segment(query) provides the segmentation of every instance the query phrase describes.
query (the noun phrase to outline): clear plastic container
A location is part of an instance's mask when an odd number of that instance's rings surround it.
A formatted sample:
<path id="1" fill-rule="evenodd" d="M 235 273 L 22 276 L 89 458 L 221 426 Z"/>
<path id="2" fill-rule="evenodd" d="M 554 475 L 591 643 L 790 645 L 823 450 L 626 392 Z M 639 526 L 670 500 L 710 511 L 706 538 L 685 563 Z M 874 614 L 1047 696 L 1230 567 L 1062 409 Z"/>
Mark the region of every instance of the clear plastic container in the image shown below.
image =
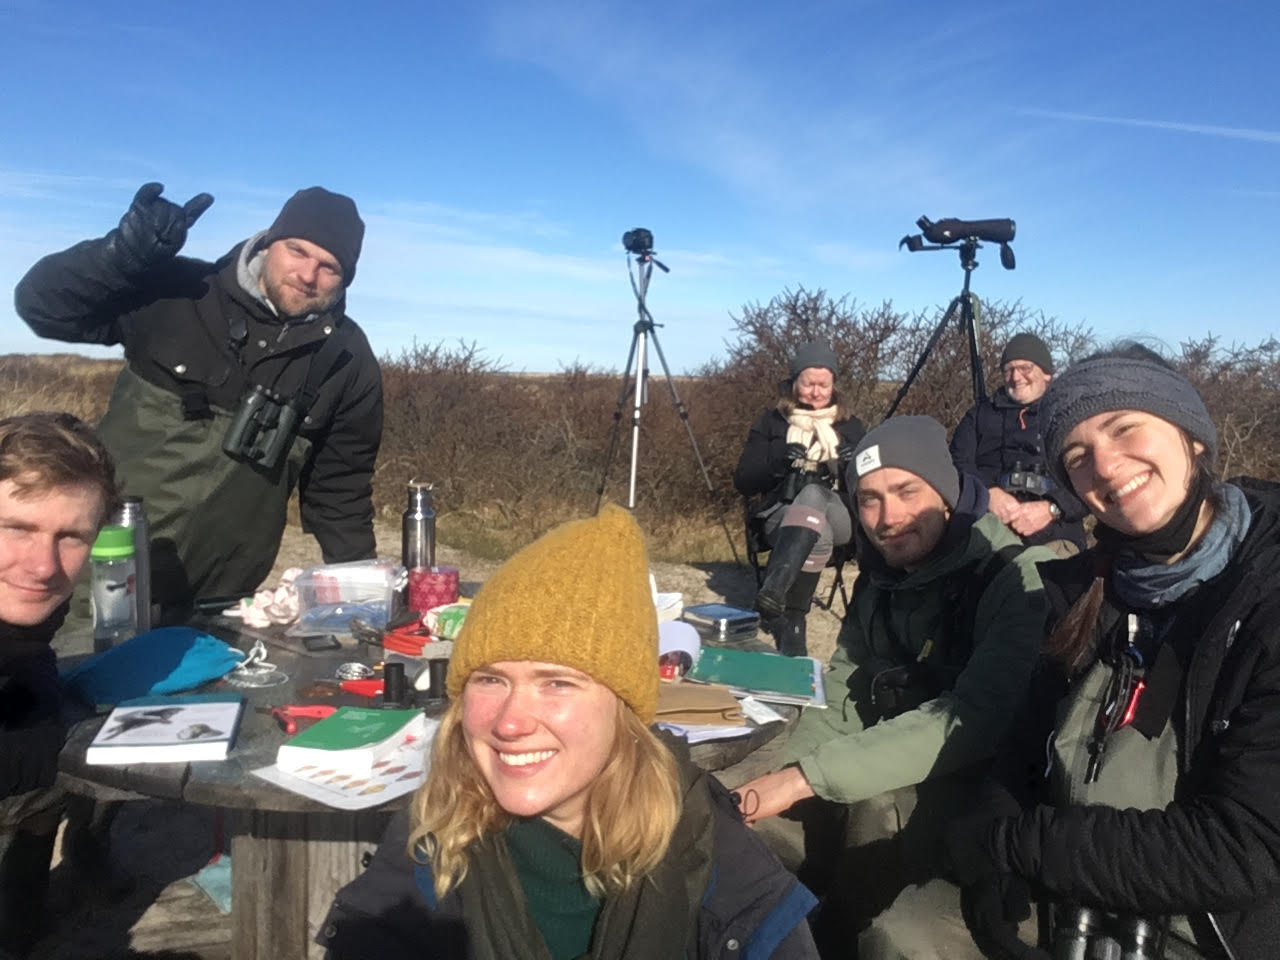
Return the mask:
<path id="1" fill-rule="evenodd" d="M 127 527 L 109 525 L 102 528 L 91 550 L 92 577 L 91 600 L 93 615 L 95 652 L 101 652 L 137 633 L 136 568 L 133 530 Z"/>
<path id="2" fill-rule="evenodd" d="M 385 627 L 396 610 L 396 599 L 408 580 L 404 566 L 395 560 L 383 558 L 345 563 L 314 566 L 303 571 L 294 582 L 299 598 L 299 620 L 288 632 L 293 635 L 309 635 L 321 633 L 349 633 L 351 619 L 358 618 L 375 628 Z"/>

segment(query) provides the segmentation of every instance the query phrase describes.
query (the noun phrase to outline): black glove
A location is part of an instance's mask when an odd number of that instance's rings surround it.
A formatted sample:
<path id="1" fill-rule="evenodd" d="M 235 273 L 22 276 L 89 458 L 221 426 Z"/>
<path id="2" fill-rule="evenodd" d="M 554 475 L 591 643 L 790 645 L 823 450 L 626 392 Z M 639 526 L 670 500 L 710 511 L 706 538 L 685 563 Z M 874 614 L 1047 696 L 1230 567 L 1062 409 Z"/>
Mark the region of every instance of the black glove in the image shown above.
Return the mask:
<path id="1" fill-rule="evenodd" d="M 197 194 L 181 207 L 162 197 L 163 184 L 152 182 L 143 185 L 137 192 L 129 209 L 122 218 L 117 229 L 108 234 L 108 243 L 126 273 L 140 273 L 156 264 L 174 258 L 184 245 L 188 230 L 213 202 L 213 197 L 207 193 Z"/>
<path id="2" fill-rule="evenodd" d="M 984 788 L 981 801 L 974 810 L 949 822 L 945 828 L 943 858 L 949 875 L 963 888 L 996 874 L 1000 868 L 993 862 L 990 841 L 997 824 L 1002 820 L 1018 816 L 1022 811 L 1021 805 L 1006 789 L 989 781 Z"/>
<path id="3" fill-rule="evenodd" d="M 839 444 L 836 451 L 838 463 L 845 468 L 854 458 L 857 445 L 848 441 L 844 441 Z"/>
<path id="4" fill-rule="evenodd" d="M 1022 942 L 1017 934 L 1019 922 L 1028 918 L 1031 912 L 1030 891 L 1026 880 L 1011 874 L 993 874 L 963 889 L 961 893 L 962 915 L 975 943 L 990 960 L 1049 960 L 1049 955 L 1043 951 Z"/>
<path id="5" fill-rule="evenodd" d="M 787 444 L 784 453 L 788 466 L 790 466 L 795 460 L 805 458 L 808 450 L 807 446 L 802 443 L 796 442 Z"/>

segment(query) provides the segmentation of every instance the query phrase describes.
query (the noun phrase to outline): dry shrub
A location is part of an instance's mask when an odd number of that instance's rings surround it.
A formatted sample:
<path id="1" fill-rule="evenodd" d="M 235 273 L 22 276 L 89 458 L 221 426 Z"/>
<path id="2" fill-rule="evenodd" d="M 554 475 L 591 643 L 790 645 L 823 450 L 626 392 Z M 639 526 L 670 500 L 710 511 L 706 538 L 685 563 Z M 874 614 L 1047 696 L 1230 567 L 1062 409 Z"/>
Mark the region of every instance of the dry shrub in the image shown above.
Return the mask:
<path id="1" fill-rule="evenodd" d="M 95 425 L 105 411 L 112 386 L 122 366 L 119 360 L 87 358 L 73 354 L 31 355 L 0 355 L 0 417 L 39 411 L 60 411 L 72 413 L 88 423 Z"/>
<path id="2" fill-rule="evenodd" d="M 385 392 L 385 430 L 375 480 L 375 503 L 382 518 L 393 521 L 404 507 L 404 484 L 414 476 L 435 480 L 442 539 L 488 556 L 504 556 L 560 521 L 592 512 L 606 462 L 621 385 L 620 374 L 576 365 L 548 375 L 511 374 L 489 360 L 477 344 L 416 344 L 381 359 Z M 730 532 L 741 555 L 741 507 L 730 478 L 752 421 L 775 402 L 797 345 L 815 339 L 831 341 L 841 364 L 841 400 L 869 425 L 878 423 L 942 317 L 943 309 L 912 315 L 800 288 L 785 291 L 766 304 L 747 304 L 734 319 L 736 335 L 720 358 L 673 382 L 688 420 L 682 416 L 659 369 L 650 377 L 648 402 L 642 409 L 637 467 L 637 509 L 659 559 L 691 561 L 730 558 Z M 1224 347 L 1212 336 L 1186 343 L 1172 361 L 1196 384 L 1220 428 L 1220 473 L 1280 479 L 1280 341 Z M 120 361 L 58 356 L 0 356 L 0 416 L 35 409 L 65 409 L 95 423 L 103 411 Z M 898 411 L 929 414 L 952 428 L 972 402 L 968 346 L 957 321 L 947 325 Z M 1066 325 L 1016 302 L 983 305 L 978 326 L 988 390 L 999 386 L 998 352 L 1010 335 L 1027 329 L 1046 339 L 1059 363 L 1071 362 L 1098 348 L 1090 329 Z M 624 396 L 604 496 L 616 502 L 627 502 L 633 395 Z M 692 430 L 713 488 L 709 493 L 687 432 Z"/>

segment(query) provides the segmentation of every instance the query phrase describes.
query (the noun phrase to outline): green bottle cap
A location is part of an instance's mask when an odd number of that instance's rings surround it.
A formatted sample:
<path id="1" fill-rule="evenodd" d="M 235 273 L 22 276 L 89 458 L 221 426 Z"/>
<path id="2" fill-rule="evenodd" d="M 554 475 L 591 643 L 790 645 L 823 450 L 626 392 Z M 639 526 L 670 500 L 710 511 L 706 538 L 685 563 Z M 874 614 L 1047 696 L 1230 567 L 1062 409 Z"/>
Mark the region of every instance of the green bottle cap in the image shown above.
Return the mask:
<path id="1" fill-rule="evenodd" d="M 135 552 L 133 528 L 113 525 L 107 525 L 102 528 L 91 549 L 91 559 L 98 560 L 105 560 L 116 559 L 133 556 Z"/>

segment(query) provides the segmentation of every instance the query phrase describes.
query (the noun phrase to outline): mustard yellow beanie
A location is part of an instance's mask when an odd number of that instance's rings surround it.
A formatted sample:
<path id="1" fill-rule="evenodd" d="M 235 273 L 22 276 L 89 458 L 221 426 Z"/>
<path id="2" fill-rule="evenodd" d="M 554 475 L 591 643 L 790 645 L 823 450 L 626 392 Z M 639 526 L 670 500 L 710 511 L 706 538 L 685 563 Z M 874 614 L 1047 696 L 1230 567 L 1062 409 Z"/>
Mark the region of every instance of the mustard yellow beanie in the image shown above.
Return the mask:
<path id="1" fill-rule="evenodd" d="M 612 689 L 647 724 L 654 720 L 658 693 L 657 620 L 649 585 L 644 536 L 628 510 L 608 504 L 598 516 L 559 525 L 514 555 L 487 580 L 470 607 L 454 647 L 447 680 L 449 696 L 457 698 L 472 671 L 498 661 L 527 660 L 561 664 L 580 670 Z"/>

